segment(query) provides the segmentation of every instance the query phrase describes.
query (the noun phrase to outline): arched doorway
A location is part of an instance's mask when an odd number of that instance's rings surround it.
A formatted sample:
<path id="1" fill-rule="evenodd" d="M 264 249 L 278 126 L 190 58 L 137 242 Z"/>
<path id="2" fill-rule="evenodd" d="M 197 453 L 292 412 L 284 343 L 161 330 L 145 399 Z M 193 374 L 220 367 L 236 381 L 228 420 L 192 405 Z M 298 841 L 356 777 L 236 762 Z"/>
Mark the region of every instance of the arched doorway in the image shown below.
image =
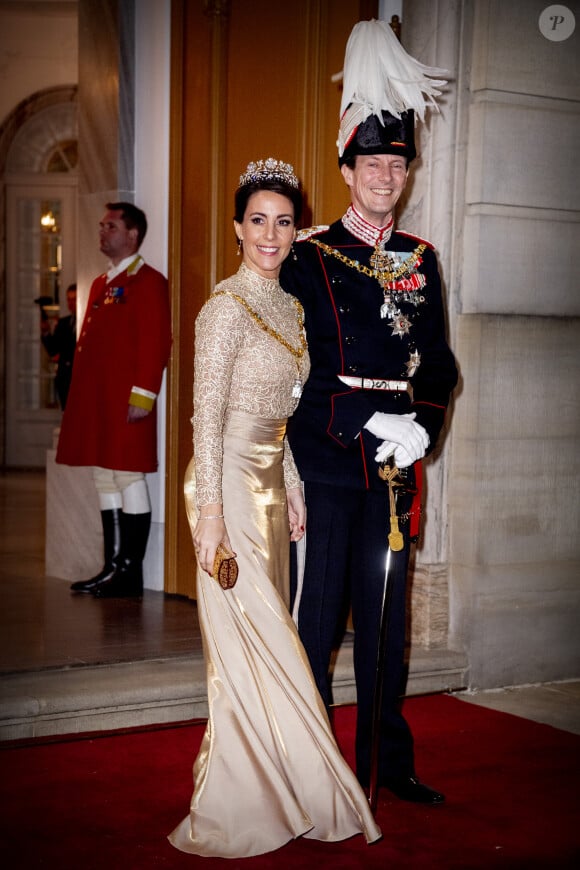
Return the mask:
<path id="1" fill-rule="evenodd" d="M 18 107 L 2 128 L 1 154 L 4 158 L 3 185 L 5 204 L 5 254 L 4 293 L 6 314 L 4 343 L 5 351 L 4 465 L 8 467 L 44 467 L 47 448 L 52 446 L 54 428 L 58 426 L 61 413 L 54 390 L 55 365 L 50 360 L 40 341 L 40 317 L 56 317 L 66 313 L 64 301 L 66 286 L 76 281 L 77 262 L 77 108 L 75 88 L 60 89 L 32 96 Z"/>

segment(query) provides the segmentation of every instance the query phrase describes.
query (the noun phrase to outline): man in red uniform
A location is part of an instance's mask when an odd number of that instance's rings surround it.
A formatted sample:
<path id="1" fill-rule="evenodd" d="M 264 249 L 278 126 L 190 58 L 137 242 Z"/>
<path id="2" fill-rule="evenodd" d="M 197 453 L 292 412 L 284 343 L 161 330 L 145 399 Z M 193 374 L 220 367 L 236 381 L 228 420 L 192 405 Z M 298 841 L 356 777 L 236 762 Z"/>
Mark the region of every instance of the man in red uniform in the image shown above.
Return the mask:
<path id="1" fill-rule="evenodd" d="M 108 270 L 93 281 L 81 331 L 78 338 L 69 397 L 63 417 L 56 458 L 57 462 L 74 466 L 92 466 L 100 507 L 104 538 L 104 566 L 95 577 L 73 583 L 71 591 L 91 593 L 98 597 L 141 596 L 143 588 L 142 563 L 145 555 L 151 520 L 151 506 L 145 474 L 157 470 L 157 441 L 156 400 L 171 347 L 171 331 L 167 280 L 162 274 L 146 264 L 138 252 L 147 230 L 147 220 L 143 211 L 129 202 L 115 202 L 106 204 L 106 211 L 100 223 L 100 250 L 110 259 Z"/>

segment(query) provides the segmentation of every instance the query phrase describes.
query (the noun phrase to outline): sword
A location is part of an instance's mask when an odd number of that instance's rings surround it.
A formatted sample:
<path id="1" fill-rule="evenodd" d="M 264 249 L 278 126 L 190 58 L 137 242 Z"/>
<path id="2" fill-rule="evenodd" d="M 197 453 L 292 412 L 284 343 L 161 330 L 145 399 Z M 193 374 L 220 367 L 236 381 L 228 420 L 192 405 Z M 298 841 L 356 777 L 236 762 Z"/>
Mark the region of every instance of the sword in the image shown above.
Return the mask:
<path id="1" fill-rule="evenodd" d="M 378 770 L 380 739 L 380 725 L 383 689 L 383 677 L 385 665 L 387 629 L 392 597 L 392 583 L 389 576 L 391 571 L 392 561 L 392 553 L 402 550 L 404 546 L 404 540 L 398 526 L 398 518 L 396 512 L 396 496 L 395 487 L 402 485 L 402 481 L 396 479 L 400 473 L 398 469 L 391 459 L 379 467 L 379 476 L 388 483 L 389 489 L 390 521 L 390 532 L 388 536 L 388 547 L 385 566 L 385 571 L 377 652 L 371 726 L 371 749 L 369 791 L 369 801 L 372 812 L 376 813 L 378 797 Z"/>

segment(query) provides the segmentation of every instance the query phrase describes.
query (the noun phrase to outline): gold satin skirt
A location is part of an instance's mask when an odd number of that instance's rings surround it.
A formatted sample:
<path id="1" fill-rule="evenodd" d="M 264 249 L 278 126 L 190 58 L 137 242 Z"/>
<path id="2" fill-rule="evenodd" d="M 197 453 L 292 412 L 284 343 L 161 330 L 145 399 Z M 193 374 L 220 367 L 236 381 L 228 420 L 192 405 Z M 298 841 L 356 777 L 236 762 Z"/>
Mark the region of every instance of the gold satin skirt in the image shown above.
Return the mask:
<path id="1" fill-rule="evenodd" d="M 288 611 L 289 566 L 289 527 L 282 466 L 286 420 L 264 420 L 239 412 L 230 412 L 224 428 L 223 499 L 226 527 L 239 564 L 239 577 L 234 589 L 224 590 L 204 572 L 197 571 L 198 607 L 206 665 L 209 718 L 194 769 L 194 790 L 189 814 L 168 838 L 181 851 L 211 857 L 241 858 L 272 851 L 299 835 L 326 841 L 340 840 L 362 832 L 369 843 L 381 837 L 363 791 L 337 746 L 294 623 Z M 186 503 L 192 530 L 196 523 L 194 470 L 191 462 L 185 481 Z"/>

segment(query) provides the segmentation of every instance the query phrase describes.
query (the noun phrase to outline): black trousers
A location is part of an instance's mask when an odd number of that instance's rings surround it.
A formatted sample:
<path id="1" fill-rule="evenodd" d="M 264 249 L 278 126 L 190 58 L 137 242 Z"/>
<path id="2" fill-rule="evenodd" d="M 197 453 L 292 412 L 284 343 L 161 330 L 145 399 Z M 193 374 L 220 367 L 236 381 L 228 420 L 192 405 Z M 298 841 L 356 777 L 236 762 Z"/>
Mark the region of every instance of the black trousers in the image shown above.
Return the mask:
<path id="1" fill-rule="evenodd" d="M 354 664 L 357 695 L 356 774 L 363 787 L 368 785 L 370 773 L 372 715 L 378 645 L 388 543 L 387 536 L 390 530 L 388 488 L 385 483 L 385 491 L 363 491 L 306 481 L 307 531 L 304 580 L 298 612 L 298 629 L 324 702 L 328 705 L 332 702 L 329 669 L 332 652 L 343 635 L 346 614 L 351 605 L 354 631 Z M 379 785 L 391 776 L 414 775 L 413 737 L 401 711 L 400 699 L 406 679 L 405 649 L 406 629 L 406 592 L 409 555 L 408 524 L 400 524 L 406 543 L 402 551 L 391 554 L 391 604 L 386 640 L 386 661 L 383 680 L 379 759 Z M 399 496 L 397 513 L 401 514 L 410 508 L 411 495 Z"/>

